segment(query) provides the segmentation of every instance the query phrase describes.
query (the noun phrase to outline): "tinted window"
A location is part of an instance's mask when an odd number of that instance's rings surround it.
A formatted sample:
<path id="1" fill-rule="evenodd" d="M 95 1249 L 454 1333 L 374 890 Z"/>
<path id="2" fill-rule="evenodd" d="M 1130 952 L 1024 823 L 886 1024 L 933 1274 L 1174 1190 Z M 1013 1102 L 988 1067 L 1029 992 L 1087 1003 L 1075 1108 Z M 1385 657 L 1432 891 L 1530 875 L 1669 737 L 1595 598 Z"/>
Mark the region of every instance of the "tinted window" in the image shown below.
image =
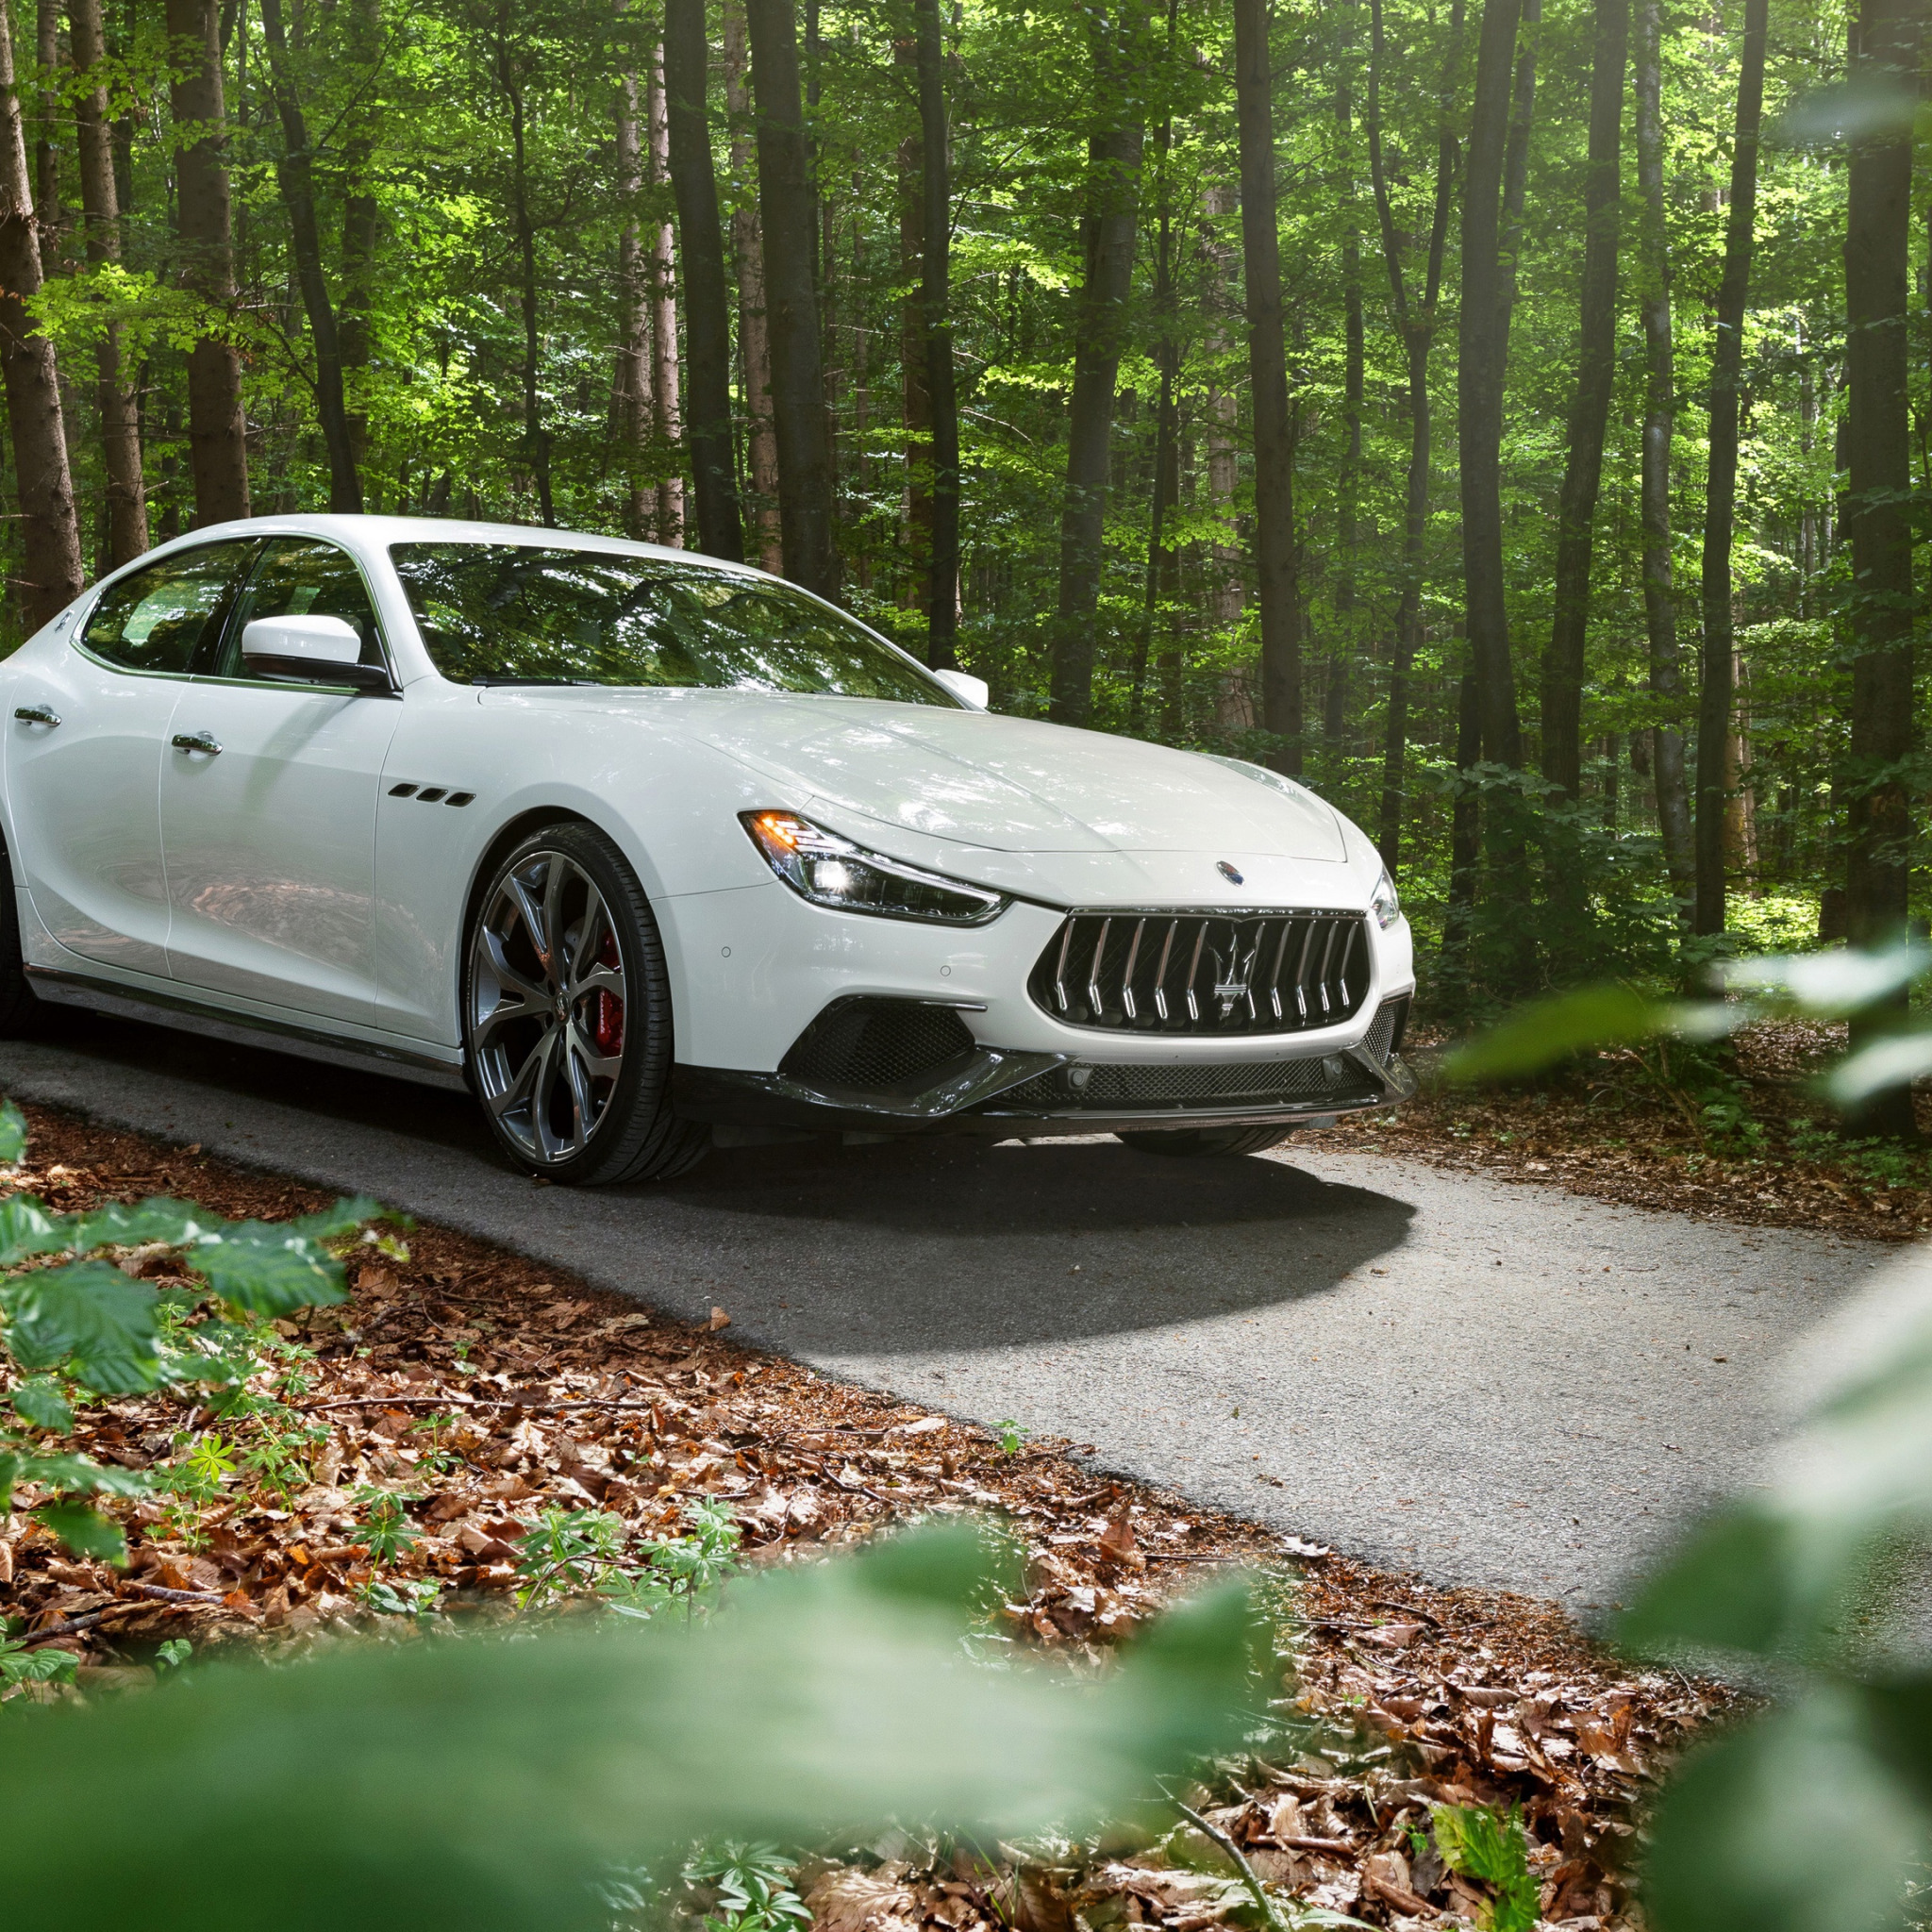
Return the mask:
<path id="1" fill-rule="evenodd" d="M 591 551 L 507 545 L 426 543 L 395 545 L 391 553 L 433 661 L 444 676 L 458 681 L 727 688 L 844 695 L 960 708 L 946 689 L 853 620 L 785 585 L 724 568 Z"/>
<path id="2" fill-rule="evenodd" d="M 250 542 L 218 544 L 168 557 L 108 586 L 98 601 L 82 635 L 86 647 L 112 664 L 134 670 L 180 674 L 208 670 L 236 584 L 256 547 Z"/>
<path id="3" fill-rule="evenodd" d="M 310 615 L 335 616 L 349 623 L 361 639 L 360 663 L 380 667 L 384 661 L 378 626 L 368 590 L 353 558 L 334 545 L 309 540 L 276 539 L 267 542 L 243 591 L 223 654 L 221 675 L 252 675 L 242 656 L 242 635 L 248 623 L 260 618 Z M 325 671 L 317 675 L 325 683 Z"/>

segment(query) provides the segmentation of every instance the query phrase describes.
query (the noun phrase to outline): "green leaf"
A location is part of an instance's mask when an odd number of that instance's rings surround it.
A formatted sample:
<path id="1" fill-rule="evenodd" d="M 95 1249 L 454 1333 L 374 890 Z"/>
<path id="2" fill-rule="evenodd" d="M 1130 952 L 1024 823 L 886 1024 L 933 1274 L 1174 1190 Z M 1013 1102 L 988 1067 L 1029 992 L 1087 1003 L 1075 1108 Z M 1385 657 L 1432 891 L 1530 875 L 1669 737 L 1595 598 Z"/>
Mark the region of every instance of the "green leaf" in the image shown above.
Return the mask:
<path id="1" fill-rule="evenodd" d="M 57 1384 L 49 1380 L 41 1379 L 22 1383 L 12 1391 L 10 1400 L 15 1411 L 25 1421 L 36 1427 L 66 1433 L 73 1427 L 73 1412 Z"/>
<path id="2" fill-rule="evenodd" d="M 1485 1807 L 1439 1805 L 1433 1810 L 1433 1835 L 1442 1859 L 1453 1871 L 1489 1885 L 1497 1894 L 1477 1921 L 1486 1932 L 1533 1932 L 1541 1918 L 1540 1888 L 1529 1873 L 1520 1813 L 1514 1807 L 1504 1816 Z"/>
<path id="3" fill-rule="evenodd" d="M 1515 1077 L 1538 1072 L 1575 1053 L 1688 1029 L 1708 1037 L 1710 1019 L 1680 1002 L 1657 1000 L 1625 984 L 1607 984 L 1528 1003 L 1483 1034 L 1455 1050 L 1443 1060 L 1444 1076 L 1456 1082 L 1471 1082 Z M 1748 1015 L 1739 1012 L 1738 1024 Z"/>
<path id="4" fill-rule="evenodd" d="M 226 1225 L 222 1218 L 192 1204 L 157 1196 L 132 1206 L 110 1203 L 80 1218 L 74 1229 L 74 1246 L 81 1253 L 104 1246 L 139 1246 L 157 1241 L 177 1246 L 220 1231 Z"/>
<path id="5" fill-rule="evenodd" d="M 74 1653 L 55 1645 L 30 1649 L 11 1639 L 0 1637 L 0 1688 L 24 1683 L 73 1681 L 79 1660 Z"/>
<path id="6" fill-rule="evenodd" d="M 8 1321 L 8 1343 L 16 1359 L 28 1370 L 62 1366 L 83 1386 L 103 1392 L 134 1392 L 153 1389 L 162 1380 L 153 1289 L 103 1261 L 90 1260 L 28 1272 L 0 1285 L 0 1302 Z"/>
<path id="7" fill-rule="evenodd" d="M 1724 969 L 1724 981 L 1730 990 L 1778 992 L 1807 1015 L 1823 1018 L 1843 1018 L 1881 1003 L 1900 991 L 1932 967 L 1932 951 L 1915 943 L 1875 951 L 1838 949 L 1807 954 L 1766 957 L 1729 961 Z"/>
<path id="8" fill-rule="evenodd" d="M 1639 1653 L 1669 1653 L 1688 1648 L 1724 1649 L 1769 1656 L 1777 1651 L 1790 1625 L 1788 1577 L 1793 1525 L 1763 1504 L 1748 1502 L 1730 1507 L 1693 1531 L 1684 1544 L 1641 1586 L 1640 1593 L 1614 1627 L 1617 1642 Z"/>
<path id="9" fill-rule="evenodd" d="M 0 1494 L 19 1484 L 32 1483 L 45 1489 L 80 1493 L 104 1493 L 136 1498 L 153 1492 L 157 1479 L 147 1473 L 97 1462 L 77 1451 L 44 1456 L 8 1450 L 0 1456 Z"/>
<path id="10" fill-rule="evenodd" d="M 0 1103 L 0 1166 L 11 1167 L 19 1164 L 25 1158 L 28 1140 L 28 1127 L 23 1113 L 10 1099 Z"/>
<path id="11" fill-rule="evenodd" d="M 1836 1105 L 1853 1108 L 1880 1091 L 1907 1084 L 1932 1072 L 1932 1029 L 1901 1033 L 1876 1041 L 1853 1054 L 1834 1069 L 1826 1082 L 1826 1094 Z"/>
<path id="12" fill-rule="evenodd" d="M 263 1899 L 274 1899 L 276 1932 L 339 1932 L 381 1901 L 381 1922 L 432 1932 L 592 1932 L 609 1920 L 591 1884 L 608 1866 L 679 1852 L 695 1838 L 812 1842 L 930 1819 L 987 1839 L 1048 1829 L 1082 1830 L 1240 1738 L 1254 1686 L 1241 1637 L 1253 1619 L 1245 1589 L 1235 1587 L 1191 1611 L 1190 1632 L 1167 1649 L 1135 1647 L 1095 1682 L 1008 1656 L 994 1668 L 968 1657 L 974 1605 L 996 1573 L 981 1564 L 961 1599 L 943 1604 L 908 1585 L 906 1550 L 893 1549 L 890 1583 L 860 1556 L 742 1579 L 726 1613 L 688 1626 L 680 1617 L 558 1628 L 529 1638 L 341 1647 L 284 1670 L 209 1662 L 159 1697 L 117 1699 L 30 1724 L 0 1724 L 0 1795 L 7 1895 L 31 1899 L 45 1932 L 124 1924 L 132 1899 L 145 1932 L 259 1932 Z M 919 1533 L 937 1568 L 959 1575 L 957 1530 Z M 301 1883 L 290 1884 L 290 1845 L 301 1845 Z"/>
<path id="13" fill-rule="evenodd" d="M 1907 1871 L 1928 1849 L 1926 1815 L 1880 1754 L 1864 1705 L 1853 1689 L 1821 1684 L 1790 1707 L 1692 1755 L 1659 1803 L 1644 1875 L 1645 1914 L 1656 1932 L 1874 1932 L 1898 1924 Z"/>
<path id="14" fill-rule="evenodd" d="M 10 1267 L 35 1256 L 65 1251 L 71 1244 L 74 1218 L 69 1216 L 51 1217 L 37 1197 L 18 1192 L 0 1202 L 0 1267 Z"/>
<path id="15" fill-rule="evenodd" d="M 197 1243 L 189 1256 L 191 1265 L 205 1276 L 213 1291 L 233 1305 L 262 1315 L 280 1316 L 301 1307 L 339 1303 L 347 1298 L 342 1267 L 311 1236 L 292 1230 L 289 1224 L 252 1221 L 235 1224 Z"/>
<path id="16" fill-rule="evenodd" d="M 358 1196 L 338 1200 L 332 1207 L 296 1219 L 287 1224 L 291 1231 L 318 1240 L 334 1239 L 356 1232 L 374 1221 L 386 1220 L 406 1226 L 413 1225 L 408 1217 L 387 1209 L 373 1197 Z"/>
<path id="17" fill-rule="evenodd" d="M 111 1519 L 81 1503 L 55 1502 L 42 1505 L 31 1513 L 75 1556 L 106 1561 L 120 1568 L 125 1565 L 127 1558 L 126 1540 L 121 1526 Z"/>

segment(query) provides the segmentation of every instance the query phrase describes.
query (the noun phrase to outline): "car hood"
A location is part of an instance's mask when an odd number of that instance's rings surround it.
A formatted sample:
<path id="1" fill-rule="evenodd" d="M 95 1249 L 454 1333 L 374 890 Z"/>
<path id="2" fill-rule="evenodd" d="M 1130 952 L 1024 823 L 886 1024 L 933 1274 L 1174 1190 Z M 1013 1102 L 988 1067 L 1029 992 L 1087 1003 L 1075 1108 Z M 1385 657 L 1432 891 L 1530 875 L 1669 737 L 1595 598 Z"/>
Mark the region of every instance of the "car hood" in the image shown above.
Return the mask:
<path id="1" fill-rule="evenodd" d="M 685 724 L 711 747 L 774 782 L 773 804 L 803 807 L 808 795 L 828 802 L 842 813 L 924 837 L 1004 852 L 1076 853 L 1233 852 L 1338 864 L 1347 858 L 1340 819 L 1306 791 L 1279 791 L 1206 757 L 1110 735 L 986 713 L 849 700 L 719 693 L 720 704 L 696 706 Z"/>

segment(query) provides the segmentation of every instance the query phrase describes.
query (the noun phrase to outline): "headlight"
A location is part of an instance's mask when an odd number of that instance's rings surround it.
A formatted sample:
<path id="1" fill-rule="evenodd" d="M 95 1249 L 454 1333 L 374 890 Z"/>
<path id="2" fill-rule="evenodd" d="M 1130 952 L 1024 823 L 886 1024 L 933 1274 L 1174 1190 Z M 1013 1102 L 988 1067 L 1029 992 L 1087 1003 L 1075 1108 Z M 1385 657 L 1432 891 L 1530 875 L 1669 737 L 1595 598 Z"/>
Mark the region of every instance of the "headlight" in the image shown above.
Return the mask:
<path id="1" fill-rule="evenodd" d="M 869 850 L 786 810 L 766 810 L 740 814 L 747 832 L 778 876 L 810 903 L 836 909 L 954 925 L 978 925 L 996 918 L 1009 903 L 1004 895 L 927 872 Z"/>
<path id="2" fill-rule="evenodd" d="M 1371 908 L 1381 928 L 1388 929 L 1402 916 L 1396 889 L 1386 867 L 1380 874 L 1371 897 Z"/>

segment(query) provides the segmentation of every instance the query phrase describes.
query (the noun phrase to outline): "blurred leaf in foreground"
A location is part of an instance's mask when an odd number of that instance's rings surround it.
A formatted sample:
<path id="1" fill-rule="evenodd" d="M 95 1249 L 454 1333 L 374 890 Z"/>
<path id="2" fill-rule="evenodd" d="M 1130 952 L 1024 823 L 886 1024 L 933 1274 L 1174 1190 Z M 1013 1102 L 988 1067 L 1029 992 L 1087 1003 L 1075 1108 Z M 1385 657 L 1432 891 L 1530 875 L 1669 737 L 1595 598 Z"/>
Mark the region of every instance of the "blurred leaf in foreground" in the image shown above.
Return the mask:
<path id="1" fill-rule="evenodd" d="M 1516 1077 L 1539 1072 L 1574 1053 L 1640 1041 L 1698 1025 L 1703 1010 L 1681 1001 L 1658 1000 L 1623 983 L 1592 987 L 1528 1003 L 1444 1058 L 1443 1073 L 1451 1081 L 1469 1082 Z"/>
<path id="2" fill-rule="evenodd" d="M 283 1668 L 212 1665 L 161 1692 L 83 1709 L 28 1710 L 0 1725 L 0 1894 L 30 1905 L 36 1927 L 304 1932 L 375 1924 L 467 1932 L 563 1932 L 606 1923 L 594 1887 L 600 1874 L 704 1837 L 811 1839 L 924 1819 L 991 1837 L 1091 1824 L 1152 1793 L 1155 1779 L 1239 1737 L 1257 1652 L 1250 1593 L 1236 1585 L 1173 1610 L 1098 1683 L 1018 1660 L 989 1668 L 968 1655 L 971 1610 L 998 1581 L 984 1541 L 968 1528 L 920 1531 L 852 1558 L 768 1574 L 740 1586 L 726 1613 L 691 1628 L 663 1619 L 522 1640 L 450 1639 L 337 1651 Z"/>

